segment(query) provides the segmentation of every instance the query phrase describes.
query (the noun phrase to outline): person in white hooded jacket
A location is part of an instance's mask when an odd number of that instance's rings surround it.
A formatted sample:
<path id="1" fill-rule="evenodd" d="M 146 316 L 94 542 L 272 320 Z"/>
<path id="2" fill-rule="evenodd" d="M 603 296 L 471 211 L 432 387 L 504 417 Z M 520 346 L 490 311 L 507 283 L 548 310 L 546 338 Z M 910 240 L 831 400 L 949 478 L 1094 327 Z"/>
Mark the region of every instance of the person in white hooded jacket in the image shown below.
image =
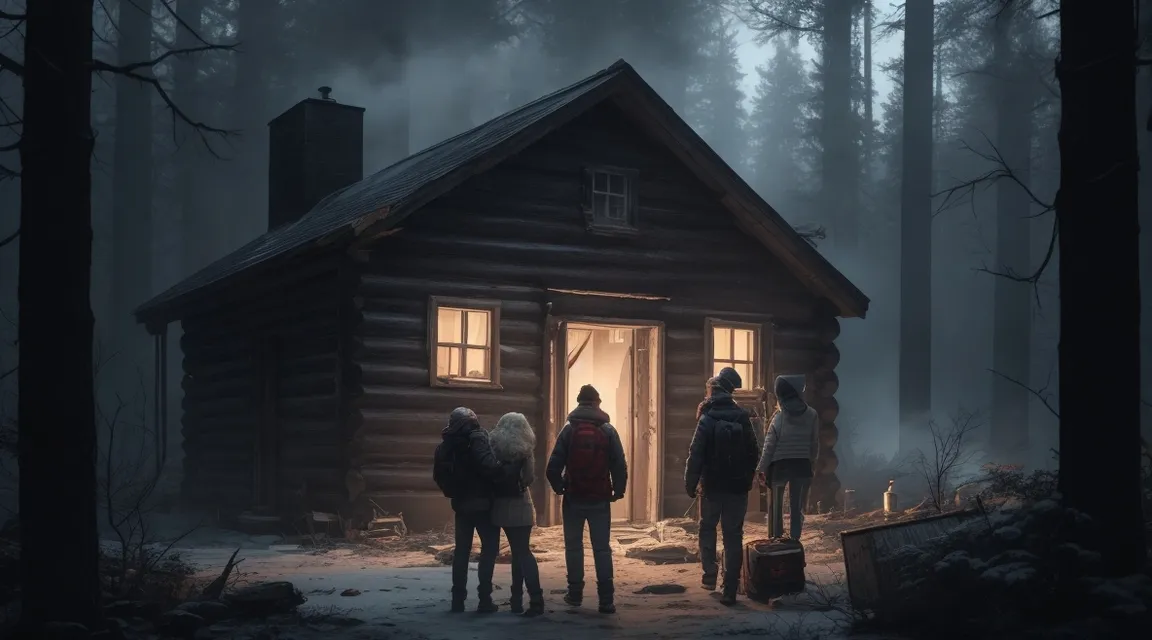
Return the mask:
<path id="1" fill-rule="evenodd" d="M 803 376 L 779 376 L 774 383 L 778 407 L 765 432 L 762 454 L 758 466 L 758 477 L 761 485 L 772 489 L 770 534 L 779 536 L 783 530 L 783 500 L 785 488 L 789 489 L 790 517 L 790 537 L 796 541 L 800 539 L 809 487 L 815 471 L 819 449 L 820 420 L 816 411 L 801 398 L 804 387 Z"/>

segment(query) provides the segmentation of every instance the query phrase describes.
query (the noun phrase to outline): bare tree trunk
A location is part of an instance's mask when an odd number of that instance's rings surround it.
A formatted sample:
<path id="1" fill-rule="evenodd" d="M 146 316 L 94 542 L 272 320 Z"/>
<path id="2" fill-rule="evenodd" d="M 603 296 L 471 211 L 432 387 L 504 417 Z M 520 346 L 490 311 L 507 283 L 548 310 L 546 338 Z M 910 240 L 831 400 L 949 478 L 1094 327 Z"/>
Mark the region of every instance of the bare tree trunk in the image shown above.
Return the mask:
<path id="1" fill-rule="evenodd" d="M 997 146 L 1008 168 L 1020 183 L 1005 179 L 997 183 L 997 219 L 996 268 L 1009 273 L 1025 275 L 1031 270 L 1030 245 L 1030 198 L 1027 188 L 1030 183 L 1032 128 L 1032 81 L 1013 45 L 1013 28 L 1017 19 L 1016 6 L 1009 2 L 998 15 L 994 29 L 994 75 L 996 84 Z M 1024 386 L 1028 384 L 1031 365 L 1031 309 L 1032 291 L 1030 285 L 999 276 L 994 282 L 993 329 L 993 368 L 999 375 L 992 375 L 992 407 L 990 429 L 990 452 L 1004 462 L 1020 462 L 1014 458 L 1024 454 L 1029 442 L 1029 406 L 1031 395 Z"/>
<path id="2" fill-rule="evenodd" d="M 113 162 L 113 317 L 110 321 L 111 335 L 116 336 L 117 383 L 132 384 L 137 369 L 148 371 L 148 340 L 132 319 L 131 311 L 151 295 L 152 253 L 152 185 L 153 181 L 151 87 L 131 78 L 121 76 L 116 78 L 116 118 Z M 151 59 L 152 2 L 148 0 L 124 1 L 120 3 L 118 23 L 118 56 L 120 64 L 137 63 Z M 151 69 L 139 69 L 140 74 L 151 74 Z"/>
<path id="3" fill-rule="evenodd" d="M 1060 18 L 1061 54 L 1057 61 L 1062 113 L 1059 135 L 1061 170 L 1057 207 L 1059 230 L 1060 336 L 1059 352 L 1061 413 L 1059 487 L 1066 505 L 1092 516 L 1109 539 L 1102 549 L 1105 565 L 1115 574 L 1129 573 L 1146 562 L 1141 502 L 1139 410 L 1140 400 L 1140 319 L 1138 195 L 1134 60 L 1135 14 L 1133 2 L 1097 2 L 1090 0 L 1062 0 Z"/>
<path id="4" fill-rule="evenodd" d="M 212 255 L 205 255 L 205 248 L 211 246 L 211 240 L 204 236 L 212 231 L 211 226 L 203 223 L 204 212 L 199 192 L 202 186 L 199 182 L 203 160 L 204 151 L 197 134 L 192 127 L 181 121 L 176 123 L 179 135 L 177 189 L 181 211 L 182 248 L 181 275 L 185 277 L 206 264 Z M 175 96 L 184 111 L 197 117 L 199 113 L 199 67 L 197 55 L 180 56 L 175 62 Z M 176 46 L 182 50 L 198 45 L 197 35 L 202 27 L 204 5 L 203 0 L 178 0 L 177 15 L 190 28 L 178 27 Z"/>
<path id="5" fill-rule="evenodd" d="M 852 123 L 852 46 L 853 0 L 825 0 L 822 62 L 823 66 L 823 112 L 821 117 L 822 179 L 821 191 L 825 204 L 825 215 L 829 217 L 833 241 L 838 248 L 855 249 L 858 240 L 859 158 L 854 142 L 855 138 Z"/>
<path id="6" fill-rule="evenodd" d="M 873 7 L 871 0 L 865 0 L 863 10 L 863 40 L 863 73 L 865 98 L 864 103 L 863 158 L 866 174 L 871 179 L 872 175 L 874 127 L 873 105 L 872 50 Z"/>
<path id="7" fill-rule="evenodd" d="M 1152 67 L 1142 66 L 1138 68 L 1137 105 L 1136 117 L 1140 141 L 1139 150 L 1142 158 L 1152 159 Z M 1152 366 L 1152 314 L 1141 314 L 1141 361 L 1142 399 L 1152 401 L 1152 376 L 1148 375 L 1148 368 Z M 1140 173 L 1139 206 L 1140 225 L 1142 230 L 1152 229 L 1152 167 L 1145 166 Z M 1152 283 L 1152 232 L 1144 232 L 1140 234 L 1141 276 L 1141 294 L 1143 300 L 1152 300 L 1149 288 Z M 1152 0 L 1139 0 L 1141 58 L 1152 58 Z M 1152 406 L 1141 402 L 1141 429 L 1146 439 L 1152 441 Z"/>
<path id="8" fill-rule="evenodd" d="M 907 0 L 905 21 L 901 215 L 900 359 L 899 388 L 900 449 L 907 452 L 916 446 L 918 437 L 924 432 L 931 414 L 931 346 L 932 297 L 931 285 L 933 125 L 933 54 L 934 45 L 933 0 Z"/>
<path id="9" fill-rule="evenodd" d="M 19 444 L 22 625 L 33 634 L 48 621 L 72 621 L 93 626 L 101 619 L 96 516 L 96 437 L 93 382 L 93 317 L 90 302 L 92 236 L 90 160 L 94 141 L 90 124 L 93 5 L 92 0 L 29 0 L 27 4 L 21 161 L 21 244 L 19 274 L 19 387 L 18 414 Z"/>
<path id="10" fill-rule="evenodd" d="M 237 69 L 233 93 L 232 114 L 237 127 L 242 132 L 241 145 L 236 159 L 237 169 L 244 178 L 243 182 L 237 185 L 238 198 L 234 201 L 233 219 L 243 221 L 239 224 L 225 224 L 223 219 L 217 221 L 217 233 L 225 242 L 216 249 L 210 259 L 215 259 L 251 238 L 267 230 L 267 186 L 268 164 L 267 160 L 268 138 L 267 122 L 271 119 L 266 99 L 269 85 L 268 61 L 274 58 L 274 35 L 279 27 L 280 13 L 277 3 L 262 2 L 258 0 L 240 0 L 236 21 L 240 48 L 236 58 Z"/>

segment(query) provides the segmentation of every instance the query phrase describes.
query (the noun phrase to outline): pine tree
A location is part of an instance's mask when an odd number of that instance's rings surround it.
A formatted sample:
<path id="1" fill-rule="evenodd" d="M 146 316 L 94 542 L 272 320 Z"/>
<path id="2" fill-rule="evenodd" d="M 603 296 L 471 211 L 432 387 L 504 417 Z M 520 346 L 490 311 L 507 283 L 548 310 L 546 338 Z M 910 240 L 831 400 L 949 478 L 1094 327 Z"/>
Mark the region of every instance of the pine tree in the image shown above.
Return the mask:
<path id="1" fill-rule="evenodd" d="M 728 164 L 739 172 L 744 173 L 746 141 L 744 128 L 747 117 L 743 104 L 745 96 L 740 86 L 745 74 L 740 70 L 737 53 L 736 30 L 730 20 L 722 19 L 711 24 L 702 48 L 699 65 L 691 77 L 685 111 L 687 120 L 705 140 Z"/>
<path id="2" fill-rule="evenodd" d="M 802 192 L 811 188 L 811 163 L 802 161 L 799 151 L 806 142 L 805 105 L 816 91 L 811 85 L 798 49 L 798 39 L 794 34 L 776 38 L 774 56 L 764 65 L 757 67 L 758 79 L 749 125 L 750 163 L 753 177 L 752 184 L 759 194 L 791 218 L 796 217 Z"/>

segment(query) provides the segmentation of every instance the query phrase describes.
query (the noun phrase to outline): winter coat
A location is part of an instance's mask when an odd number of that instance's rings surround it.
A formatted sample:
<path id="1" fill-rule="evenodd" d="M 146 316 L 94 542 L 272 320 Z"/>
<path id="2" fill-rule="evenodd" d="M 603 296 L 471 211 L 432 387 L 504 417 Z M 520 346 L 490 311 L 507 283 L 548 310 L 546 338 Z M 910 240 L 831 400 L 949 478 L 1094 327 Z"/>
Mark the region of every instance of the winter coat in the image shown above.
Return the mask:
<path id="1" fill-rule="evenodd" d="M 506 473 L 498 483 L 491 513 L 491 523 L 499 527 L 529 527 L 535 525 L 535 509 L 531 494 L 531 486 L 535 479 L 535 467 L 534 456 L 536 440 L 535 433 L 526 417 L 519 413 L 508 413 L 503 416 L 488 434 L 494 456 L 506 466 Z M 508 495 L 516 491 L 518 495 Z"/>
<path id="2" fill-rule="evenodd" d="M 701 485 L 705 493 L 747 493 L 752 487 L 758 451 L 755 432 L 748 411 L 737 405 L 730 393 L 716 388 L 709 399 L 700 405 L 701 416 L 691 442 L 685 469 L 685 489 L 689 493 L 694 495 L 697 485 Z M 733 422 L 742 425 L 745 438 L 743 445 L 742 469 L 717 469 L 711 464 L 713 452 L 715 427 L 721 421 Z"/>
<path id="3" fill-rule="evenodd" d="M 805 405 L 802 412 L 795 412 L 784 409 L 777 411 L 773 416 L 765 432 L 763 449 L 757 469 L 762 473 L 768 473 L 773 465 L 785 461 L 806 461 L 807 466 L 793 462 L 782 465 L 790 469 L 788 475 L 796 477 L 811 477 L 812 471 L 805 473 L 803 467 L 814 471 L 819 449 L 819 437 L 820 423 L 818 415 L 814 409 Z"/>
<path id="4" fill-rule="evenodd" d="M 451 500 L 452 510 L 461 513 L 473 513 L 487 511 L 491 508 L 495 482 L 503 472 L 500 463 L 493 454 L 490 446 L 488 433 L 481 427 L 474 412 L 465 408 L 457 408 L 450 416 L 448 425 L 442 430 L 442 437 L 445 441 L 450 438 L 468 438 L 469 464 L 456 470 L 457 477 L 457 486 L 461 488 L 459 494 Z"/>
<path id="5" fill-rule="evenodd" d="M 546 476 L 555 493 L 563 495 L 566 489 L 566 469 L 569 447 L 573 431 L 572 422 L 590 422 L 598 425 L 607 433 L 609 442 L 608 459 L 609 475 L 614 494 L 614 499 L 621 499 L 625 493 L 628 475 L 625 455 L 620 437 L 616 429 L 611 425 L 609 416 L 595 404 L 580 404 L 568 415 L 566 423 L 559 433 L 546 468 Z"/>

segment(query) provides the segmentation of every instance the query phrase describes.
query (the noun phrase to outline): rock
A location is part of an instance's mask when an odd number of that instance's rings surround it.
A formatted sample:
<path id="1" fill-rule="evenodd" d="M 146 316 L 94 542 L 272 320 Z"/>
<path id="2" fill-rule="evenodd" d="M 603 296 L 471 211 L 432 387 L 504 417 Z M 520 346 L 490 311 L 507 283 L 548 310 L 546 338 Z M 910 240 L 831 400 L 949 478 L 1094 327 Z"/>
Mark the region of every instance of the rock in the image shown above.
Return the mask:
<path id="1" fill-rule="evenodd" d="M 357 596 L 361 595 L 361 591 L 353 588 L 349 588 L 342 591 L 340 595 L 346 597 L 350 597 Z"/>
<path id="2" fill-rule="evenodd" d="M 261 583 L 241 588 L 225 596 L 224 601 L 238 614 L 250 616 L 264 616 L 272 614 L 292 612 L 299 605 L 304 603 L 306 599 L 300 591 L 296 589 L 292 583 L 284 581 Z"/>
<path id="3" fill-rule="evenodd" d="M 91 634 L 87 627 L 83 624 L 72 622 L 55 621 L 46 623 L 42 629 L 42 637 L 46 640 L 88 640 Z"/>
<path id="4" fill-rule="evenodd" d="M 156 603 L 141 601 L 137 601 L 119 600 L 104 606 L 103 609 L 105 616 L 119 618 L 136 618 L 153 619 L 162 613 L 162 607 Z"/>
<path id="5" fill-rule="evenodd" d="M 199 616 L 210 622 L 214 622 L 226 619 L 231 614 L 231 610 L 228 605 L 222 602 L 210 600 L 204 600 L 202 601 L 191 601 L 183 603 L 175 608 L 178 610 L 185 611 Z"/>
<path id="6" fill-rule="evenodd" d="M 664 595 L 685 593 L 686 589 L 683 585 L 675 584 L 657 584 L 653 585 L 647 585 L 633 592 L 635 594 L 643 594 Z"/>
<path id="7" fill-rule="evenodd" d="M 157 630 L 163 635 L 173 637 L 187 638 L 193 636 L 198 629 L 206 625 L 207 621 L 200 616 L 180 609 L 175 609 L 162 613 L 157 623 Z"/>
<path id="8" fill-rule="evenodd" d="M 629 548 L 624 555 L 629 558 L 638 559 L 648 563 L 657 565 L 670 564 L 692 563 L 698 560 L 697 552 L 681 544 L 667 543 L 650 546 Z"/>

